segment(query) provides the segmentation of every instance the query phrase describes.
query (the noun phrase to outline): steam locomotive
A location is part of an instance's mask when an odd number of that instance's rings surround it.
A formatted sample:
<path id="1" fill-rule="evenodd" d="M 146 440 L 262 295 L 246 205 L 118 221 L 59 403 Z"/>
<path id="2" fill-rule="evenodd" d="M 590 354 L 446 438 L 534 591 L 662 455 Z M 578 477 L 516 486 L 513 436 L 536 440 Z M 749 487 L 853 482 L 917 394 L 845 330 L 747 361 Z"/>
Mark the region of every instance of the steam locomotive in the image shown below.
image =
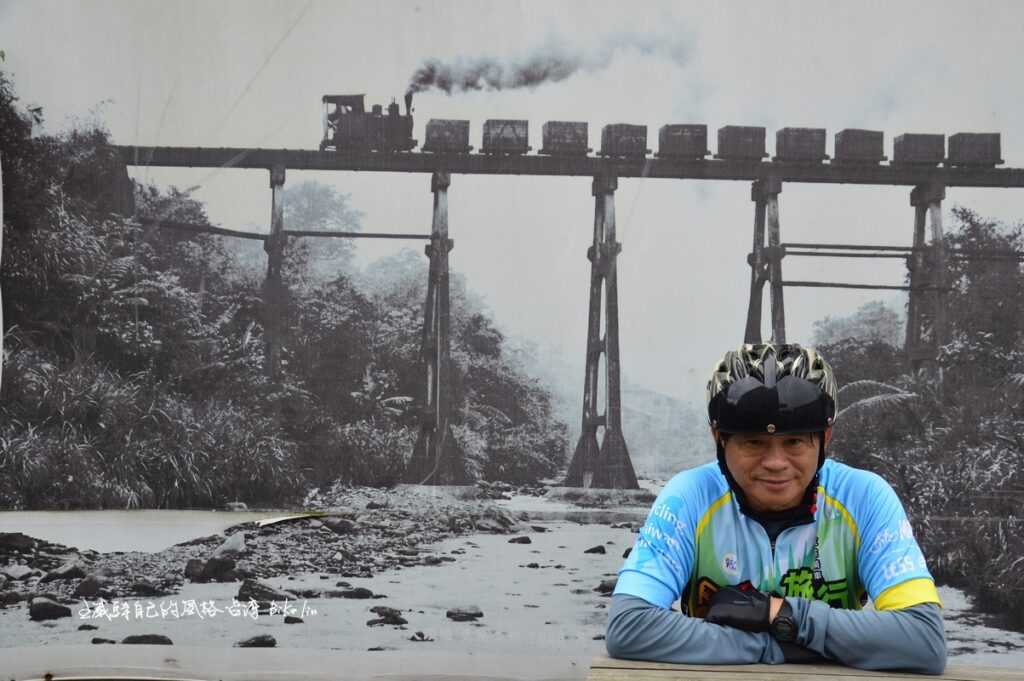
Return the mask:
<path id="1" fill-rule="evenodd" d="M 410 151 L 418 144 L 412 137 L 413 121 L 411 114 L 412 94 L 405 94 L 405 115 L 400 114 L 399 105 L 393 101 L 388 105 L 386 114 L 380 104 L 374 105 L 368 113 L 364 105 L 364 94 L 352 95 L 326 95 L 322 96 L 323 110 L 323 138 L 320 144 L 320 150 L 350 151 L 348 150 L 387 152 Z"/>

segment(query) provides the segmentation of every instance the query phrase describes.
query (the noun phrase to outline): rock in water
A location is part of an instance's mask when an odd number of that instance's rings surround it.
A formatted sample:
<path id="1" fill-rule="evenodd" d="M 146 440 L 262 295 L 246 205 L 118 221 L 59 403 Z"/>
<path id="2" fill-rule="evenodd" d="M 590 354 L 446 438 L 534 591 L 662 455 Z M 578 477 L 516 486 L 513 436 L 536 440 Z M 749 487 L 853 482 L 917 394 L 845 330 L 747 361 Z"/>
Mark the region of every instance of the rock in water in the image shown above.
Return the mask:
<path id="1" fill-rule="evenodd" d="M 270 635 L 259 635 L 236 643 L 235 647 L 247 648 L 252 647 L 276 647 L 276 639 Z"/>
<path id="2" fill-rule="evenodd" d="M 139 644 L 162 645 L 173 645 L 173 641 L 166 636 L 157 634 L 142 634 L 138 635 L 129 635 L 122 640 L 122 644 Z"/>
<path id="3" fill-rule="evenodd" d="M 286 615 L 284 619 L 284 624 L 293 624 L 302 623 L 305 621 L 301 618 L 296 616 Z"/>
<path id="4" fill-rule="evenodd" d="M 406 619 L 401 616 L 401 611 L 396 609 L 385 606 L 375 606 L 369 610 L 379 615 L 379 619 L 376 619 L 367 621 L 367 626 L 390 625 L 403 625 L 408 623 Z"/>
<path id="5" fill-rule="evenodd" d="M 617 583 L 617 577 L 611 577 L 613 578 L 604 579 L 598 586 L 593 589 L 593 591 L 605 594 L 609 594 L 613 592 Z"/>
<path id="6" fill-rule="evenodd" d="M 224 509 L 228 511 L 244 512 L 248 510 L 247 505 L 243 502 L 233 501 L 235 502 L 229 502 L 225 504 Z"/>
<path id="7" fill-rule="evenodd" d="M 508 539 L 508 543 L 517 544 L 532 544 L 532 540 L 527 536 L 518 536 L 520 537 L 515 537 L 509 540 Z"/>
<path id="8" fill-rule="evenodd" d="M 116 644 L 115 640 L 99 637 L 94 637 L 91 641 L 92 644 Z"/>
<path id="9" fill-rule="evenodd" d="M 604 545 L 598 545 L 588 549 L 583 552 L 589 554 L 606 554 L 606 550 Z"/>
<path id="10" fill-rule="evenodd" d="M 240 588 L 237 597 L 238 601 L 247 602 L 251 599 L 258 602 L 263 609 L 269 608 L 271 602 L 295 601 L 297 597 L 293 593 L 279 590 L 251 579 L 245 579 Z"/>
<path id="11" fill-rule="evenodd" d="M 367 599 L 374 598 L 374 593 L 370 590 L 362 587 L 350 588 L 342 591 L 332 590 L 327 591 L 324 595 L 327 597 L 339 597 L 349 599 Z"/>
<path id="12" fill-rule="evenodd" d="M 71 616 L 71 609 L 48 598 L 42 597 L 37 597 L 32 599 L 29 609 L 30 619 L 36 621 L 52 620 Z"/>
<path id="13" fill-rule="evenodd" d="M 483 616 L 482 612 L 476 605 L 463 608 L 456 608 L 450 609 L 445 613 L 448 618 L 458 622 L 473 621 Z"/>
<path id="14" fill-rule="evenodd" d="M 225 540 L 221 545 L 216 548 L 212 554 L 212 558 L 216 558 L 236 556 L 244 552 L 246 548 L 243 532 L 237 532 Z"/>

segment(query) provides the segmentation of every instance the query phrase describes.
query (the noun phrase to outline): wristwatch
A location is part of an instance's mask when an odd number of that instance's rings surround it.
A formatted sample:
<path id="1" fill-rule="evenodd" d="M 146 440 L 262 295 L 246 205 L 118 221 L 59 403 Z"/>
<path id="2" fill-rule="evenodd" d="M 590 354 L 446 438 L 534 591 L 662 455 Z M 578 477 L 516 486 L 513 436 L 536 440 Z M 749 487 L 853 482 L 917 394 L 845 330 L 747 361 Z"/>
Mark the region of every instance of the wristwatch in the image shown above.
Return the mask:
<path id="1" fill-rule="evenodd" d="M 793 615 L 793 611 L 791 607 L 784 598 L 776 616 L 769 626 L 771 633 L 776 640 L 782 642 L 794 642 L 796 638 L 798 628 Z"/>

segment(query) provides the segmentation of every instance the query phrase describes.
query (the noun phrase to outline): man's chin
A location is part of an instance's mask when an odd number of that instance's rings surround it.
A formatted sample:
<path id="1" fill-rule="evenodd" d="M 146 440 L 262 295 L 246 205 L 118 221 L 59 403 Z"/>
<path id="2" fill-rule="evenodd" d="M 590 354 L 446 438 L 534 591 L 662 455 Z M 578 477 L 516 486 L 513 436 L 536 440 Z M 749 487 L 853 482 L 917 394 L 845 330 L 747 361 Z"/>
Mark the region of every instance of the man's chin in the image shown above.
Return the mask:
<path id="1" fill-rule="evenodd" d="M 799 505 L 800 501 L 800 495 L 794 496 L 791 491 L 786 493 L 774 494 L 760 494 L 751 499 L 755 505 L 763 511 L 772 512 L 778 512 L 792 509 Z"/>

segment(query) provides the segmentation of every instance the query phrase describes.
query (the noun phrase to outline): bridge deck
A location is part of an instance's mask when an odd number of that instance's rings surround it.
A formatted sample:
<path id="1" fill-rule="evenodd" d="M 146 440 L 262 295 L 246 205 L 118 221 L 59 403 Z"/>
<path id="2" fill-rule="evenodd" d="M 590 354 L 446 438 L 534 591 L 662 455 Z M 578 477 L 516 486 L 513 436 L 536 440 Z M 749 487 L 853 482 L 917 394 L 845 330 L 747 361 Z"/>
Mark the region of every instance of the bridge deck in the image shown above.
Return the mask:
<path id="1" fill-rule="evenodd" d="M 267 169 L 277 165 L 296 170 L 331 170 L 427 173 L 442 169 L 452 173 L 570 176 L 593 176 L 610 172 L 622 178 L 631 177 L 751 181 L 771 177 L 790 182 L 819 183 L 838 183 L 911 186 L 935 182 L 950 186 L 997 187 L 1024 187 L 1024 168 L 954 168 L 901 165 L 852 165 L 719 160 L 715 159 L 690 161 L 656 158 L 634 159 L 608 159 L 600 157 L 504 156 L 477 154 L 445 155 L 416 152 L 391 154 L 368 152 L 359 153 L 287 149 L 118 146 L 117 150 L 126 164 L 138 166 Z"/>
<path id="2" fill-rule="evenodd" d="M 592 661 L 588 681 L 873 681 L 881 681 L 887 679 L 916 679 L 940 678 L 958 681 L 1024 681 L 1024 672 L 1013 668 L 989 667 L 958 664 L 949 664 L 942 677 L 932 677 L 916 674 L 893 672 L 872 672 L 836 665 L 736 665 L 726 666 L 704 665 L 688 665 L 644 662 L 598 657 Z"/>

